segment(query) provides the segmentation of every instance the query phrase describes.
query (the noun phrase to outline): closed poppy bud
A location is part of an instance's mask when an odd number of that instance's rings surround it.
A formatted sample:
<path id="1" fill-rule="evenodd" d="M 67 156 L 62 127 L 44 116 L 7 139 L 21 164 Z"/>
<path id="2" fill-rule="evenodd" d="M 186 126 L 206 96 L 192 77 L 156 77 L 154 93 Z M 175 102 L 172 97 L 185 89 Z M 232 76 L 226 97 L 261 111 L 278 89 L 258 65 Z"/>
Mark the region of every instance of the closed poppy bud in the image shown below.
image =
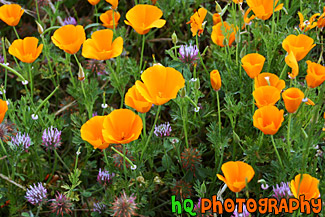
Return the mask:
<path id="1" fill-rule="evenodd" d="M 228 45 L 231 46 L 231 44 L 235 41 L 236 29 L 232 26 L 231 26 L 226 22 L 219 22 L 219 23 L 213 26 L 212 29 L 211 38 L 214 43 L 222 47 L 226 46 L 225 45 L 225 41 L 228 40 Z M 224 34 L 225 32 L 225 36 Z"/>
<path id="2" fill-rule="evenodd" d="M 105 119 L 105 116 L 94 116 L 84 124 L 82 126 L 80 130 L 81 134 L 81 138 L 86 141 L 90 143 L 95 149 L 104 149 L 108 147 L 110 143 L 106 143 L 103 138 L 102 132 L 104 119 Z"/>
<path id="3" fill-rule="evenodd" d="M 197 33 L 199 37 L 203 32 L 204 30 L 204 26 L 203 25 L 205 17 L 207 13 L 207 10 L 205 8 L 201 8 L 190 17 L 190 21 L 186 23 L 191 25 L 191 28 L 192 36 L 195 36 Z"/>
<path id="4" fill-rule="evenodd" d="M 117 9 L 119 1 L 118 3 L 118 0 L 107 0 L 105 1 L 111 4 L 111 8 L 115 10 L 116 9 Z"/>
<path id="5" fill-rule="evenodd" d="M 82 66 L 79 66 L 78 76 L 78 80 L 83 81 L 85 78 L 84 70 L 83 70 Z"/>
<path id="6" fill-rule="evenodd" d="M 279 110 L 277 107 L 273 106 L 264 106 L 256 110 L 253 116 L 253 125 L 260 130 L 266 135 L 272 135 L 276 134 L 281 126 L 282 122 L 284 121 L 284 117 L 283 116 L 284 112 L 283 110 Z"/>
<path id="7" fill-rule="evenodd" d="M 113 35 L 113 31 L 109 29 L 105 29 L 103 30 L 99 30 L 97 31 L 92 34 L 91 39 L 88 39 L 84 42 L 82 50 L 82 54 L 85 58 L 89 58 L 99 60 L 105 60 L 119 56 L 122 53 L 123 49 L 123 38 L 121 37 L 117 37 L 112 43 Z"/>
<path id="8" fill-rule="evenodd" d="M 173 44 L 175 44 L 176 45 L 178 41 L 177 36 L 175 32 L 173 32 L 172 37 L 171 36 Z"/>
<path id="9" fill-rule="evenodd" d="M 312 62 L 308 60 L 306 62 L 308 66 L 307 71 L 306 82 L 307 80 L 307 85 L 312 88 L 318 87 L 320 85 L 325 81 L 325 67 L 319 64 Z"/>
<path id="10" fill-rule="evenodd" d="M 255 78 L 254 83 L 255 89 L 256 89 L 262 86 L 273 86 L 277 88 L 278 90 L 282 91 L 285 87 L 285 81 L 279 78 L 277 75 L 270 73 L 265 72 L 260 74 L 256 77 Z"/>
<path id="11" fill-rule="evenodd" d="M 152 103 L 149 102 L 145 100 L 145 99 L 138 91 L 135 85 L 128 90 L 128 91 L 125 96 L 125 105 L 129 106 L 133 108 L 139 112 L 144 113 L 148 112 L 151 108 L 152 107 Z"/>
<path id="12" fill-rule="evenodd" d="M 92 5 L 97 5 L 98 4 L 100 0 L 88 0 L 88 2 Z"/>
<path id="13" fill-rule="evenodd" d="M 252 54 L 248 54 L 241 59 L 242 64 L 243 64 L 242 66 L 250 78 L 254 78 L 258 76 L 262 70 L 264 65 L 265 59 L 265 57 L 257 53 L 250 53 Z"/>
<path id="14" fill-rule="evenodd" d="M 141 133 L 143 127 L 143 123 L 140 117 L 132 111 L 128 109 L 118 109 L 115 110 L 105 117 L 103 124 L 103 128 L 102 132 L 104 140 L 108 143 L 112 144 L 124 144 L 129 143 L 137 139 Z"/>
<path id="15" fill-rule="evenodd" d="M 302 102 L 302 101 L 304 98 L 304 93 L 300 90 L 298 88 L 292 87 L 293 88 L 289 88 L 282 93 L 282 97 L 284 101 L 286 109 L 289 113 L 295 113 L 299 107 Z"/>
<path id="16" fill-rule="evenodd" d="M 220 5 L 219 5 L 217 1 L 215 1 L 216 6 L 215 9 L 217 13 L 221 13 L 222 11 L 222 9 Z"/>
<path id="17" fill-rule="evenodd" d="M 319 184 L 319 180 L 313 177 L 308 174 L 299 174 L 295 176 L 295 178 L 291 181 L 290 186 L 291 191 L 293 195 L 293 196 L 299 199 L 301 195 L 304 195 L 306 200 L 316 199 L 320 197 L 320 194 L 318 186 Z"/>
<path id="18" fill-rule="evenodd" d="M 151 5 L 138 4 L 129 10 L 126 14 L 126 19 L 128 20 L 123 21 L 128 25 L 129 25 L 138 33 L 142 35 L 147 34 L 150 30 L 152 28 L 161 28 L 165 25 L 166 21 L 167 20 L 159 19 L 162 17 L 163 13 L 158 7 Z"/>
<path id="19" fill-rule="evenodd" d="M 114 27 L 116 28 L 118 24 L 118 22 L 120 18 L 120 13 L 117 11 L 109 10 L 104 13 L 100 15 L 100 19 L 103 23 L 103 27 L 104 26 L 108 28 L 113 29 Z M 114 22 L 113 19 L 113 12 L 114 14 Z"/>
<path id="20" fill-rule="evenodd" d="M 302 34 L 301 34 L 297 36 L 295 35 L 290 35 L 286 37 L 282 43 L 282 45 L 283 49 L 287 51 L 287 52 L 289 55 L 291 51 L 292 52 L 296 59 L 298 61 L 302 60 L 315 45 L 316 47 L 316 44 L 314 44 L 314 40 L 306 35 Z"/>
<path id="21" fill-rule="evenodd" d="M 213 25 L 215 25 L 222 21 L 221 17 L 219 13 L 214 13 L 212 19 L 213 17 Z"/>
<path id="22" fill-rule="evenodd" d="M 178 71 L 173 68 L 169 67 L 165 67 L 161 65 L 155 65 L 150 67 L 143 72 L 141 76 L 142 81 L 136 81 L 136 87 L 140 93 L 147 101 L 152 103 L 156 105 L 161 105 L 168 102 L 170 100 L 176 98 L 178 91 L 185 86 L 185 81 L 182 74 Z"/>
<path id="23" fill-rule="evenodd" d="M 84 42 L 86 39 L 86 35 L 83 26 L 79 25 L 76 26 L 72 25 L 65 25 L 56 30 L 51 38 L 53 43 L 58 47 L 66 52 L 70 54 L 74 54 L 78 52 L 81 46 Z"/>
<path id="24" fill-rule="evenodd" d="M 6 113 L 8 109 L 8 107 L 7 102 L 2 100 L 1 98 L 0 100 L 0 122 L 1 124 L 3 120 Z"/>
<path id="25" fill-rule="evenodd" d="M 221 87 L 222 84 L 220 74 L 218 70 L 214 70 L 210 72 L 210 80 L 212 87 L 215 91 L 219 91 Z"/>
<path id="26" fill-rule="evenodd" d="M 8 25 L 11 26 L 17 26 L 24 12 L 20 5 L 16 4 L 10 4 L 8 5 L 4 5 L 0 7 L 0 19 Z"/>
<path id="27" fill-rule="evenodd" d="M 44 30 L 41 24 L 36 21 L 35 21 L 37 25 L 37 29 L 39 34 L 41 34 L 45 31 Z"/>
<path id="28" fill-rule="evenodd" d="M 14 56 L 16 57 L 23 62 L 27 63 L 31 63 L 35 61 L 38 57 L 42 51 L 43 45 L 43 44 L 38 45 L 38 39 L 34 37 L 27 37 L 23 39 L 17 39 L 13 42 L 9 48 L 9 53 Z"/>
<path id="29" fill-rule="evenodd" d="M 9 48 L 11 45 L 11 44 L 7 38 L 5 38 L 5 46 L 8 50 Z"/>
<path id="30" fill-rule="evenodd" d="M 253 11 L 257 18 L 258 17 L 260 19 L 265 20 L 269 19 L 272 15 L 274 9 L 274 12 L 281 10 L 283 8 L 283 4 L 276 5 L 280 1 L 278 0 L 273 1 L 267 0 L 248 0 L 246 1 L 248 5 Z M 275 4 L 275 8 L 273 4 L 273 2 Z"/>
<path id="31" fill-rule="evenodd" d="M 271 86 L 262 86 L 258 88 L 253 92 L 253 96 L 256 102 L 257 107 L 260 108 L 264 106 L 271 106 L 276 104 L 280 99 L 280 93 L 281 91 L 275 87 Z"/>
<path id="32" fill-rule="evenodd" d="M 223 172 L 224 176 L 217 174 L 217 177 L 227 185 L 230 190 L 236 193 L 241 191 L 242 189 L 246 187 L 246 184 L 250 182 L 254 176 L 255 172 L 253 168 L 248 164 L 244 162 L 240 161 L 231 161 L 224 163 L 221 168 L 222 172 Z"/>

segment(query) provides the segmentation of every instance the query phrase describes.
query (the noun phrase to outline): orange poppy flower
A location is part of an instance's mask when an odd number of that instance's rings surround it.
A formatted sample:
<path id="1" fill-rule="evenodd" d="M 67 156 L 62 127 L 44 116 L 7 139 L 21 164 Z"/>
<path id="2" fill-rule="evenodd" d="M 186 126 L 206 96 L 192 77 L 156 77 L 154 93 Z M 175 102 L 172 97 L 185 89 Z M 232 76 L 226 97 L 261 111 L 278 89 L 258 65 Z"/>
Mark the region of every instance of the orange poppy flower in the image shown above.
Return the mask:
<path id="1" fill-rule="evenodd" d="M 294 87 L 290 87 L 292 88 L 289 88 L 282 93 L 282 97 L 284 101 L 286 109 L 289 113 L 295 113 L 299 107 L 302 102 L 302 101 L 304 98 L 304 93 L 299 89 Z"/>
<path id="2" fill-rule="evenodd" d="M 217 177 L 227 185 L 230 190 L 236 193 L 241 191 L 242 189 L 246 187 L 246 183 L 249 183 L 253 177 L 254 177 L 255 173 L 254 169 L 248 164 L 244 162 L 240 161 L 230 161 L 225 163 L 224 163 L 221 168 L 222 172 L 223 172 L 224 176 L 217 174 Z"/>
<path id="3" fill-rule="evenodd" d="M 282 122 L 284 121 L 284 117 L 283 116 L 284 112 L 283 110 L 279 110 L 277 107 L 273 106 L 264 106 L 256 110 L 253 116 L 253 125 L 260 130 L 266 135 L 272 135 L 276 134 L 281 126 Z"/>
<path id="4" fill-rule="evenodd" d="M 3 120 L 6 113 L 8 109 L 8 107 L 7 102 L 2 100 L 1 98 L 0 100 L 0 122 L 1 124 Z"/>
<path id="5" fill-rule="evenodd" d="M 139 112 L 144 113 L 148 112 L 151 108 L 152 107 L 152 103 L 149 102 L 140 94 L 135 85 L 133 85 L 128 91 L 125 96 L 125 104 L 133 108 Z"/>
<path id="6" fill-rule="evenodd" d="M 113 31 L 109 29 L 105 29 L 103 30 L 99 30 L 97 31 L 92 34 L 91 39 L 88 39 L 84 42 L 82 50 L 82 55 L 86 58 L 94 59 L 99 60 L 105 60 L 119 56 L 122 53 L 123 49 L 123 41 L 122 37 L 117 37 L 112 43 L 113 35 Z"/>
<path id="7" fill-rule="evenodd" d="M 239 4 L 243 3 L 243 0 L 233 0 L 234 3 L 238 4 L 241 3 Z"/>
<path id="8" fill-rule="evenodd" d="M 0 19 L 8 25 L 11 26 L 17 26 L 24 12 L 20 5 L 16 4 L 10 4 L 8 5 L 4 5 L 0 7 Z"/>
<path id="9" fill-rule="evenodd" d="M 242 64 L 243 64 L 242 66 L 250 78 L 254 78 L 258 76 L 262 70 L 264 65 L 265 59 L 265 57 L 257 53 L 250 53 L 252 54 L 248 54 L 241 59 Z"/>
<path id="10" fill-rule="evenodd" d="M 212 29 L 211 38 L 214 43 L 222 47 L 226 46 L 225 45 L 225 39 L 229 40 L 228 41 L 228 45 L 231 46 L 231 45 L 235 40 L 236 30 L 233 25 L 231 26 L 226 22 L 219 22 L 219 23 L 213 26 Z"/>
<path id="11" fill-rule="evenodd" d="M 205 30 L 203 29 L 204 25 L 203 24 L 205 17 L 207 13 L 207 10 L 205 8 L 201 8 L 190 17 L 190 21 L 189 21 L 185 24 L 191 24 L 191 28 L 192 36 L 195 36 L 197 33 L 199 37 L 203 32 Z"/>
<path id="12" fill-rule="evenodd" d="M 102 132 L 104 119 L 105 119 L 105 116 L 94 116 L 84 124 L 82 126 L 80 130 L 81 134 L 81 138 L 91 144 L 94 148 L 95 149 L 104 149 L 108 147 L 110 143 L 106 143 L 103 138 Z"/>
<path id="13" fill-rule="evenodd" d="M 303 14 L 299 12 L 298 13 L 298 14 L 300 22 L 299 26 L 300 30 L 305 32 L 316 27 L 317 25 L 317 21 L 315 21 L 317 16 L 321 15 L 318 13 L 315 14 L 310 17 L 309 22 L 307 19 L 305 22 Z"/>
<path id="14" fill-rule="evenodd" d="M 170 100 L 176 98 L 178 91 L 185 86 L 185 81 L 182 74 L 178 71 L 173 68 L 167 67 L 160 65 L 155 65 L 150 67 L 143 72 L 141 76 L 142 82 L 137 80 L 135 84 L 137 89 L 140 93 L 147 101 L 156 105 L 161 105 L 168 102 Z"/>
<path id="15" fill-rule="evenodd" d="M 308 60 L 306 62 L 308 66 L 307 69 L 307 75 L 306 77 L 307 85 L 312 88 L 318 87 L 320 85 L 325 81 L 325 66 L 312 62 Z"/>
<path id="16" fill-rule="evenodd" d="M 212 87 L 215 91 L 219 91 L 221 87 L 222 84 L 220 74 L 218 70 L 214 70 L 210 72 L 210 80 Z"/>
<path id="17" fill-rule="evenodd" d="M 260 19 L 265 20 L 269 19 L 273 13 L 273 5 L 274 1 L 266 0 L 248 0 L 246 1 L 248 5 L 253 11 L 257 18 L 258 17 Z M 281 10 L 283 8 L 283 4 L 284 3 L 280 4 L 274 8 L 274 12 Z M 275 4 L 276 6 L 279 0 L 275 0 Z"/>
<path id="18" fill-rule="evenodd" d="M 76 26 L 72 25 L 65 25 L 56 30 L 51 38 L 53 43 L 58 47 L 66 52 L 70 54 L 74 54 L 78 52 L 81 46 L 86 39 L 86 35 L 83 26 L 79 25 Z"/>
<path id="19" fill-rule="evenodd" d="M 38 57 L 42 51 L 43 45 L 42 43 L 38 46 L 38 39 L 34 37 L 27 37 L 23 39 L 17 39 L 13 42 L 9 48 L 9 53 L 17 58 L 23 62 L 27 63 L 31 63 L 35 61 Z"/>
<path id="20" fill-rule="evenodd" d="M 103 128 L 102 132 L 104 140 L 108 143 L 113 144 L 124 144 L 129 143 L 137 139 L 141 133 L 143 127 L 143 123 L 140 117 L 132 111 L 128 109 L 118 109 L 115 110 L 105 117 L 103 124 Z"/>
<path id="21" fill-rule="evenodd" d="M 222 21 L 221 17 L 219 13 L 214 13 L 212 19 L 213 17 L 213 25 L 215 25 Z"/>
<path id="22" fill-rule="evenodd" d="M 103 23 L 103 27 L 104 26 L 108 28 L 113 29 L 115 25 L 115 29 L 117 27 L 119 19 L 120 19 L 120 13 L 117 11 L 109 10 L 104 13 L 100 15 L 100 19 Z M 114 13 L 114 22 L 113 19 L 113 11 Z"/>
<path id="23" fill-rule="evenodd" d="M 118 0 L 107 0 L 105 1 L 111 4 L 111 8 L 114 10 L 116 10 L 118 6 L 118 2 L 119 4 Z"/>
<path id="24" fill-rule="evenodd" d="M 265 72 L 260 74 L 256 77 L 255 78 L 254 83 L 255 89 L 256 89 L 262 86 L 273 86 L 277 88 L 278 90 L 282 91 L 285 87 L 285 81 L 279 78 L 277 75 L 270 73 Z"/>
<path id="25" fill-rule="evenodd" d="M 276 104 L 280 99 L 280 95 L 281 91 L 275 87 L 271 86 L 262 86 L 258 88 L 253 92 L 253 96 L 256 102 L 257 107 L 260 108 L 264 106 L 272 106 Z"/>
<path id="26" fill-rule="evenodd" d="M 138 4 L 132 8 L 127 12 L 126 17 L 127 20 L 123 21 L 128 25 L 129 25 L 138 33 L 142 35 L 147 34 L 150 30 L 150 29 L 155 27 L 157 28 L 161 28 L 165 25 L 166 21 L 167 20 L 159 19 L 162 17 L 163 13 L 158 7 L 151 5 Z"/>
<path id="27" fill-rule="evenodd" d="M 317 24 L 318 28 L 322 28 L 325 27 L 325 7 L 324 5 L 323 12 L 318 19 Z"/>
<path id="28" fill-rule="evenodd" d="M 296 59 L 298 61 L 302 60 L 315 45 L 316 47 L 316 44 L 314 44 L 314 40 L 306 35 L 302 34 L 301 34 L 297 36 L 295 35 L 290 35 L 286 37 L 282 43 L 282 45 L 283 49 L 287 51 L 287 52 L 289 55 L 291 51 L 292 52 Z"/>
<path id="29" fill-rule="evenodd" d="M 250 8 L 248 8 L 245 13 L 244 16 L 244 23 L 242 27 L 242 29 L 244 29 L 246 25 L 250 25 L 252 20 L 256 18 L 256 16 L 254 15 L 250 15 L 252 16 L 248 17 L 249 13 L 253 10 Z"/>
<path id="30" fill-rule="evenodd" d="M 300 199 L 300 196 L 303 195 L 305 196 L 305 200 L 318 199 L 316 198 L 320 197 L 320 193 L 318 188 L 319 182 L 319 180 L 313 177 L 308 174 L 297 174 L 294 179 L 291 181 L 290 186 L 291 191 L 294 197 Z"/>
<path id="31" fill-rule="evenodd" d="M 92 5 L 96 5 L 101 1 L 99 0 L 88 0 L 88 2 Z"/>
<path id="32" fill-rule="evenodd" d="M 299 73 L 299 68 L 298 63 L 295 57 L 293 52 L 292 51 L 285 57 L 285 61 L 288 66 L 292 69 L 292 72 L 291 73 L 287 73 L 289 74 L 289 78 L 294 79 Z"/>

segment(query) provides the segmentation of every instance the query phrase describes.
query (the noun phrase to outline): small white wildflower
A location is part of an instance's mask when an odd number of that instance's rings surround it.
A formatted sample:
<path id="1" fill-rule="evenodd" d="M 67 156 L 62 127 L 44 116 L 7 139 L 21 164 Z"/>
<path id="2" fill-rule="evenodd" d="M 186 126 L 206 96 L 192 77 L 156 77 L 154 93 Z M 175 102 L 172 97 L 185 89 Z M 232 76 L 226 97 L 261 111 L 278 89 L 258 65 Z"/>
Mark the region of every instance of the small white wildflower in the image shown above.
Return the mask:
<path id="1" fill-rule="evenodd" d="M 153 66 L 158 65 L 162 66 L 162 64 L 158 63 L 153 63 Z"/>
<path id="2" fill-rule="evenodd" d="M 8 62 L 3 64 L 7 65 L 5 66 L 9 66 L 9 63 Z"/>
<path id="3" fill-rule="evenodd" d="M 24 81 L 22 81 L 23 86 L 24 85 L 27 85 L 28 83 L 28 81 L 26 80 Z"/>
<path id="4" fill-rule="evenodd" d="M 137 164 L 136 166 L 135 164 L 131 166 L 131 170 L 136 170 L 137 168 Z"/>
<path id="5" fill-rule="evenodd" d="M 197 80 L 197 78 L 192 78 L 191 77 L 190 82 L 196 82 Z"/>
<path id="6" fill-rule="evenodd" d="M 36 114 L 32 114 L 31 116 L 33 120 L 37 120 L 38 119 L 38 115 Z"/>
<path id="7" fill-rule="evenodd" d="M 78 156 L 82 153 L 79 151 L 77 151 L 76 154 Z"/>
<path id="8" fill-rule="evenodd" d="M 195 108 L 194 109 L 194 110 L 196 113 L 199 112 L 200 108 L 201 107 L 197 107 Z"/>
<path id="9" fill-rule="evenodd" d="M 305 98 L 301 100 L 303 101 L 301 102 L 306 102 L 304 103 L 308 102 L 308 98 Z"/>
<path id="10" fill-rule="evenodd" d="M 104 109 L 108 107 L 108 104 L 104 103 L 106 104 L 101 104 L 101 107 Z"/>
<path id="11" fill-rule="evenodd" d="M 9 105 L 11 103 L 8 101 L 6 101 L 7 105 Z"/>
<path id="12" fill-rule="evenodd" d="M 2 95 L 6 93 L 6 91 L 4 90 L 2 91 L 0 91 L 0 95 Z"/>

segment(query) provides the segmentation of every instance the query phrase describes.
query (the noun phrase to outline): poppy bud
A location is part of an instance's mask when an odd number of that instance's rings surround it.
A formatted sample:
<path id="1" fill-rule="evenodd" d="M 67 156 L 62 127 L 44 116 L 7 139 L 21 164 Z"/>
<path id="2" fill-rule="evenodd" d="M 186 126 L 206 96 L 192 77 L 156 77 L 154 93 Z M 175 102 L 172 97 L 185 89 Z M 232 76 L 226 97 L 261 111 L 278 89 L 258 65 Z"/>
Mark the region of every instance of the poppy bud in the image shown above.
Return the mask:
<path id="1" fill-rule="evenodd" d="M 221 7 L 218 3 L 219 2 L 215 1 L 216 5 L 215 9 L 217 13 L 221 13 L 222 12 L 222 8 Z"/>
<path id="2" fill-rule="evenodd" d="M 85 79 L 85 76 L 82 66 L 79 66 L 78 77 L 79 80 L 82 81 Z"/>
<path id="3" fill-rule="evenodd" d="M 45 31 L 44 30 L 41 24 L 36 21 L 35 21 L 37 25 L 37 30 L 39 34 L 41 34 Z"/>
<path id="4" fill-rule="evenodd" d="M 8 50 L 9 48 L 11 45 L 11 44 L 7 38 L 5 38 L 5 46 Z"/>
<path id="5" fill-rule="evenodd" d="M 172 36 L 172 40 L 173 44 L 175 44 L 176 45 L 178 41 L 177 36 L 175 32 L 173 32 Z"/>
<path id="6" fill-rule="evenodd" d="M 184 88 L 182 88 L 180 92 L 180 96 L 183 97 L 187 96 L 186 95 L 186 89 Z"/>
<path id="7" fill-rule="evenodd" d="M 194 87 L 197 89 L 200 89 L 200 79 L 199 81 L 198 77 L 194 83 Z"/>

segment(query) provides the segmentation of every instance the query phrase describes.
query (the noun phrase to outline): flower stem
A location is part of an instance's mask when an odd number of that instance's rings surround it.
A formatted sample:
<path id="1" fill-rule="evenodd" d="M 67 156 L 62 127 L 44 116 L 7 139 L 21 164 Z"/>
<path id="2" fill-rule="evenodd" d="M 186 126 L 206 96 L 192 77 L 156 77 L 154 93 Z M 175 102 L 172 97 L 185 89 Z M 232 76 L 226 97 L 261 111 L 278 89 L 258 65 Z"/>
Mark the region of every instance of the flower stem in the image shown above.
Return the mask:
<path id="1" fill-rule="evenodd" d="M 217 100 L 218 114 L 218 118 L 219 132 L 219 138 L 221 142 L 221 117 L 220 113 L 221 115 L 220 107 L 219 92 L 218 90 L 217 92 Z"/>
<path id="2" fill-rule="evenodd" d="M 59 160 L 67 170 L 70 174 L 71 172 L 69 168 L 62 159 L 57 152 L 55 148 L 54 150 L 55 154 L 58 158 Z"/>
<path id="3" fill-rule="evenodd" d="M 147 139 L 147 140 L 141 154 L 140 161 L 141 163 L 143 159 L 143 155 L 145 152 L 149 143 L 155 128 L 159 115 L 161 109 L 161 105 L 159 105 L 157 111 L 153 126 L 152 127 L 148 138 Z"/>
<path id="4" fill-rule="evenodd" d="M 181 109 L 181 113 L 183 122 L 183 127 L 185 139 L 186 144 L 186 148 L 189 148 L 188 140 L 187 131 L 186 122 L 187 124 L 187 110 L 184 109 L 187 108 L 187 105 L 182 105 Z M 191 100 L 194 103 L 188 96 L 186 97 Z"/>
<path id="5" fill-rule="evenodd" d="M 106 149 L 103 150 L 104 153 L 104 157 L 106 165 L 109 166 L 108 160 L 107 156 Z M 112 148 L 114 151 L 113 147 Z"/>
<path id="6" fill-rule="evenodd" d="M 283 167 L 282 161 L 279 154 L 274 141 L 273 135 L 271 135 L 271 138 L 273 146 L 279 161 L 282 169 L 284 170 L 284 165 Z"/>
<path id="7" fill-rule="evenodd" d="M 204 63 L 200 52 L 198 40 L 198 36 L 196 33 L 196 45 L 199 52 L 198 53 L 200 61 L 206 73 L 209 75 L 209 72 L 208 72 L 206 67 Z"/>
<path id="8" fill-rule="evenodd" d="M 139 72 L 141 75 L 143 60 L 144 47 L 145 41 L 145 35 L 143 35 L 142 38 L 142 45 L 141 52 L 140 61 Z"/>
<path id="9" fill-rule="evenodd" d="M 16 35 L 17 39 L 21 39 L 20 38 L 16 29 L 14 25 L 13 27 L 14 31 Z"/>
<path id="10" fill-rule="evenodd" d="M 118 154 L 124 159 L 132 166 L 134 166 L 133 162 L 126 156 L 122 153 L 120 152 L 112 146 L 111 149 L 117 153 Z M 107 163 L 108 165 L 108 160 Z"/>
<path id="11" fill-rule="evenodd" d="M 290 131 L 291 125 L 292 113 L 289 113 L 289 117 L 287 131 L 287 140 L 288 156 L 290 156 L 291 145 L 290 138 Z"/>
<path id="12" fill-rule="evenodd" d="M 284 73 L 287 69 L 288 66 L 285 62 L 285 66 L 283 68 L 283 70 L 282 70 L 280 75 L 279 78 L 282 79 Z"/>
<path id="13" fill-rule="evenodd" d="M 27 63 L 28 67 L 28 69 L 30 81 L 31 96 L 31 100 L 33 103 L 33 88 L 34 90 L 33 83 L 33 77 L 31 68 L 30 64 Z"/>
<path id="14" fill-rule="evenodd" d="M 71 81 L 73 85 L 74 88 L 76 88 L 76 83 L 75 85 L 74 79 L 71 68 L 71 54 L 65 53 L 66 55 L 66 62 L 68 69 L 69 67 L 70 78 L 71 76 Z"/>
<path id="15" fill-rule="evenodd" d="M 1 66 L 10 71 L 21 79 L 23 80 L 21 81 L 23 81 L 27 80 L 19 73 L 15 70 L 11 68 L 5 64 L 0 63 L 0 67 Z"/>

